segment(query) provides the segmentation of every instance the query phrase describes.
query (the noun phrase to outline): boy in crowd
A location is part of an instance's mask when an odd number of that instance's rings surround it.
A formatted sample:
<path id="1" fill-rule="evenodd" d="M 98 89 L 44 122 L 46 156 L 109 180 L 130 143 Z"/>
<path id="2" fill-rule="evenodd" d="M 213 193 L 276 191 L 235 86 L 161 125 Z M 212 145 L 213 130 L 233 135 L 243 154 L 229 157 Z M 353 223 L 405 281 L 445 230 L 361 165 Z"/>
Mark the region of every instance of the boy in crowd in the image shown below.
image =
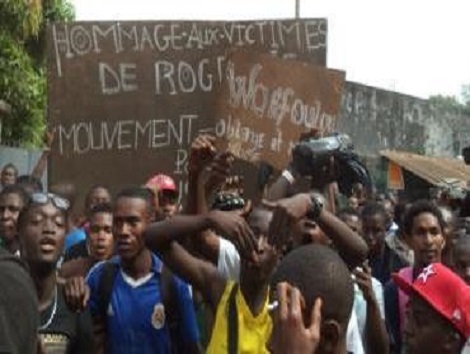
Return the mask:
<path id="1" fill-rule="evenodd" d="M 68 260 L 79 257 L 86 257 L 88 253 L 86 243 L 86 235 L 90 213 L 94 206 L 100 204 L 107 204 L 111 203 L 111 195 L 109 191 L 105 186 L 97 184 L 91 187 L 88 191 L 85 197 L 84 210 L 84 219 L 78 222 L 82 224 L 76 227 L 67 235 L 65 243 L 65 260 Z"/>
<path id="2" fill-rule="evenodd" d="M 381 283 L 371 275 L 371 270 L 367 263 L 362 266 L 355 269 L 353 273 L 355 282 L 354 289 L 354 310 L 356 317 L 361 338 L 367 353 L 372 353 L 376 351 L 383 353 L 388 353 L 389 342 L 388 335 L 385 324 L 385 319 L 383 293 L 383 288 Z M 359 214 L 354 209 L 348 208 L 338 211 L 338 217 L 347 225 L 352 229 L 360 234 L 363 231 Z"/>
<path id="3" fill-rule="evenodd" d="M 112 208 L 110 204 L 98 204 L 91 208 L 89 216 L 89 226 L 87 229 L 87 239 L 85 243 L 85 249 L 86 255 L 85 257 L 81 254 L 69 259 L 65 259 L 60 269 L 60 274 L 62 278 L 79 277 L 77 276 L 85 277 L 92 266 L 99 261 L 104 261 L 111 258 L 114 253 L 114 240 L 112 231 L 113 225 L 113 219 Z M 69 257 L 74 254 L 68 253 Z"/>
<path id="4" fill-rule="evenodd" d="M 103 328 L 105 333 L 97 347 L 105 347 L 108 353 L 168 353 L 172 352 L 185 353 L 198 353 L 198 336 L 193 307 L 188 285 L 172 275 L 157 256 L 146 247 L 143 233 L 153 220 L 155 214 L 151 193 L 143 188 L 136 187 L 123 190 L 116 197 L 113 213 L 113 232 L 115 240 L 117 256 L 106 262 L 98 263 L 90 272 L 87 279 L 90 290 L 89 306 L 96 328 Z M 83 303 L 83 297 L 78 297 L 72 307 L 79 308 Z"/>
<path id="5" fill-rule="evenodd" d="M 10 163 L 8 163 L 2 168 L 0 178 L 0 184 L 2 188 L 4 188 L 8 186 L 13 185 L 16 183 L 16 179 L 18 175 L 18 170 L 14 164 Z"/>
<path id="6" fill-rule="evenodd" d="M 413 282 L 425 267 L 432 263 L 441 262 L 442 252 L 445 245 L 445 241 L 443 230 L 445 225 L 440 211 L 437 206 L 426 200 L 415 202 L 408 210 L 405 215 L 403 225 L 403 229 L 407 241 L 414 252 L 414 256 L 415 262 L 413 267 L 409 267 L 402 269 L 399 273 L 402 278 L 407 279 L 410 283 Z M 385 310 L 386 318 L 391 340 L 392 353 L 401 353 L 402 343 L 405 326 L 405 314 L 408 302 L 408 296 L 399 290 L 393 282 L 389 282 L 384 289 Z"/>
<path id="7" fill-rule="evenodd" d="M 385 241 L 386 231 L 386 212 L 383 206 L 378 203 L 370 203 L 364 207 L 361 214 L 362 224 L 362 234 L 369 247 L 369 263 L 372 269 L 372 275 L 384 285 L 390 278 L 391 273 L 405 267 L 406 265 L 396 253 L 389 247 Z"/>
<path id="8" fill-rule="evenodd" d="M 162 220 L 171 217 L 179 212 L 179 205 L 178 203 L 179 195 L 177 187 L 173 179 L 169 176 L 162 174 L 158 174 L 149 179 L 146 184 L 145 187 L 152 191 L 154 195 L 155 199 L 154 205 L 156 213 L 156 221 Z"/>
<path id="9" fill-rule="evenodd" d="M 273 353 L 286 353 L 309 354 L 317 353 L 346 354 L 346 332 L 353 305 L 353 285 L 349 270 L 340 257 L 332 250 L 324 246 L 312 244 L 295 249 L 285 257 L 276 270 L 272 281 L 273 289 L 277 290 L 274 296 L 273 330 L 270 343 L 270 347 Z"/>
<path id="10" fill-rule="evenodd" d="M 407 316 L 404 334 L 404 341 L 407 354 L 460 354 L 466 348 L 465 344 L 470 335 L 470 289 L 465 282 L 444 265 L 437 263 L 432 263 L 422 269 L 413 282 L 395 273 L 393 281 L 410 297 L 410 306 Z"/>
<path id="11" fill-rule="evenodd" d="M 203 215 L 186 216 L 180 215 L 159 223 L 153 224 L 146 232 L 147 243 L 151 249 L 157 250 L 169 266 L 201 292 L 216 315 L 213 333 L 206 353 L 242 352 L 251 353 L 267 353 L 265 346 L 271 330 L 271 321 L 268 314 L 268 282 L 279 256 L 276 248 L 268 242 L 269 229 L 272 213 L 264 209 L 255 209 L 248 216 L 248 225 L 239 213 L 230 212 L 212 211 Z M 224 279 L 219 275 L 216 267 L 210 263 L 195 257 L 188 253 L 177 241 L 188 235 L 194 235 L 210 227 L 220 234 L 230 238 L 237 246 L 241 256 L 240 279 L 239 284 Z"/>
<path id="12" fill-rule="evenodd" d="M 7 185 L 0 193 L 0 237 L 2 246 L 12 254 L 19 256 L 20 255 L 18 235 L 17 224 L 18 218 L 21 211 L 28 202 L 29 197 L 25 191 L 21 187 L 14 185 Z"/>
<path id="13" fill-rule="evenodd" d="M 26 205 L 19 215 L 18 222 L 19 239 L 21 248 L 21 256 L 27 263 L 36 288 L 40 317 L 39 332 L 47 354 L 51 352 L 60 354 L 79 353 L 93 353 L 93 341 L 91 321 L 88 312 L 78 314 L 71 311 L 67 308 L 63 294 L 62 285 L 57 282 L 56 268 L 63 248 L 66 233 L 68 201 L 53 194 L 33 193 L 30 203 Z"/>
<path id="14" fill-rule="evenodd" d="M 453 268 L 456 273 L 470 286 L 470 235 L 466 233 L 461 235 L 454 239 L 453 250 Z"/>

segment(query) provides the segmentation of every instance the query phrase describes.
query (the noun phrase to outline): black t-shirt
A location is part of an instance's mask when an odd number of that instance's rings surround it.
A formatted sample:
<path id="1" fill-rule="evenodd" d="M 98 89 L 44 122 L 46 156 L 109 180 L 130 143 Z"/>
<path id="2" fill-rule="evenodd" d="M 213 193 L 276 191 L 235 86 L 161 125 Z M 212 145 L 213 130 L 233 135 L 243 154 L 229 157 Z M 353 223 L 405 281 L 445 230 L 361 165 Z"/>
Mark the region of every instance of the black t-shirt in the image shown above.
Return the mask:
<path id="1" fill-rule="evenodd" d="M 67 306 L 63 294 L 63 288 L 58 284 L 57 291 L 57 303 L 54 315 L 54 299 L 51 305 L 40 314 L 41 319 L 39 332 L 44 345 L 46 354 L 84 354 L 93 353 L 93 329 L 90 315 L 88 311 L 83 312 L 79 314 L 70 311 Z M 44 325 L 46 327 L 41 329 Z"/>
<path id="2" fill-rule="evenodd" d="M 66 251 L 64 258 L 64 262 L 79 258 L 85 258 L 89 257 L 88 251 L 86 243 L 86 240 L 83 240 L 78 243 L 70 247 L 71 248 Z"/>
<path id="3" fill-rule="evenodd" d="M 24 263 L 20 259 L 9 252 L 0 248 L 0 284 L 3 288 L 0 292 L 0 353 L 31 353 L 35 352 L 37 345 L 37 330 L 39 322 L 37 295 L 32 281 Z"/>

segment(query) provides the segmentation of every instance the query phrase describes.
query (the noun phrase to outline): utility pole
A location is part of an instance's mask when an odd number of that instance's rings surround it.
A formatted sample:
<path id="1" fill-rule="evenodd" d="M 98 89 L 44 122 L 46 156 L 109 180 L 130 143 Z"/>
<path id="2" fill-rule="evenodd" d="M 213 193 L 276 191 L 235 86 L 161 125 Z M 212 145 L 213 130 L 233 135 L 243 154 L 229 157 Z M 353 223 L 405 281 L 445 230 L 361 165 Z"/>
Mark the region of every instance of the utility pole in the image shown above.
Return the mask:
<path id="1" fill-rule="evenodd" d="M 298 19 L 300 18 L 300 0 L 295 0 L 295 18 Z"/>

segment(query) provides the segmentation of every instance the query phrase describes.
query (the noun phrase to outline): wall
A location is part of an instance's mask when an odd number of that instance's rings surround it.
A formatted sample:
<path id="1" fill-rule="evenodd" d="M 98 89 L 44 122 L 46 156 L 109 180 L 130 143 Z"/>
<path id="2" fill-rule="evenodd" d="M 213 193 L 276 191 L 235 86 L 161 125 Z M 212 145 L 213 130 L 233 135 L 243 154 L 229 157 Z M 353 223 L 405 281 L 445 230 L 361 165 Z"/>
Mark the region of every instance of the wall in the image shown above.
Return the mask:
<path id="1" fill-rule="evenodd" d="M 460 154 L 461 149 L 470 143 L 470 117 L 459 113 L 446 111 L 429 103 L 429 101 L 415 97 L 372 87 L 352 82 L 347 82 L 344 89 L 340 117 L 338 124 L 338 131 L 345 132 L 353 138 L 358 152 L 362 155 L 376 155 L 380 150 L 387 149 L 401 150 L 436 156 L 450 156 L 455 157 Z"/>

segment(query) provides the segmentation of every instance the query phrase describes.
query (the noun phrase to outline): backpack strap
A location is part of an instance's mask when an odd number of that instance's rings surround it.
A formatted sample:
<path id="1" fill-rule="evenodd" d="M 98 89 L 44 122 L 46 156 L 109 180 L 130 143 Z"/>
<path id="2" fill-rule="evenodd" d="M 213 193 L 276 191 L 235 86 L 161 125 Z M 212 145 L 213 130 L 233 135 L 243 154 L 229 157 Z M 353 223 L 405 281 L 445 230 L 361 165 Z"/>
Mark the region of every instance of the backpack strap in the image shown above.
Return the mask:
<path id="1" fill-rule="evenodd" d="M 103 266 L 99 281 L 98 290 L 99 297 L 98 298 L 98 311 L 104 323 L 106 323 L 107 312 L 111 298 L 114 282 L 119 270 L 119 265 L 110 261 L 106 261 Z"/>
<path id="2" fill-rule="evenodd" d="M 398 299 L 399 317 L 400 333 L 403 334 L 404 332 L 405 326 L 406 310 L 409 299 L 409 297 L 407 294 L 397 287 L 398 293 Z M 412 267 L 406 267 L 401 269 L 398 273 L 400 277 L 401 277 L 411 284 L 413 280 L 412 278 L 413 271 Z"/>
<path id="3" fill-rule="evenodd" d="M 175 283 L 173 274 L 169 268 L 162 263 L 160 278 L 161 289 L 160 289 L 162 301 L 165 309 L 165 315 L 167 319 L 170 329 L 175 328 L 177 324 L 178 307 L 176 305 L 177 291 L 175 288 Z"/>
<path id="4" fill-rule="evenodd" d="M 238 315 L 236 303 L 236 296 L 238 289 L 238 284 L 234 284 L 231 290 L 228 301 L 228 337 L 227 335 L 228 341 L 228 354 L 238 354 Z"/>

